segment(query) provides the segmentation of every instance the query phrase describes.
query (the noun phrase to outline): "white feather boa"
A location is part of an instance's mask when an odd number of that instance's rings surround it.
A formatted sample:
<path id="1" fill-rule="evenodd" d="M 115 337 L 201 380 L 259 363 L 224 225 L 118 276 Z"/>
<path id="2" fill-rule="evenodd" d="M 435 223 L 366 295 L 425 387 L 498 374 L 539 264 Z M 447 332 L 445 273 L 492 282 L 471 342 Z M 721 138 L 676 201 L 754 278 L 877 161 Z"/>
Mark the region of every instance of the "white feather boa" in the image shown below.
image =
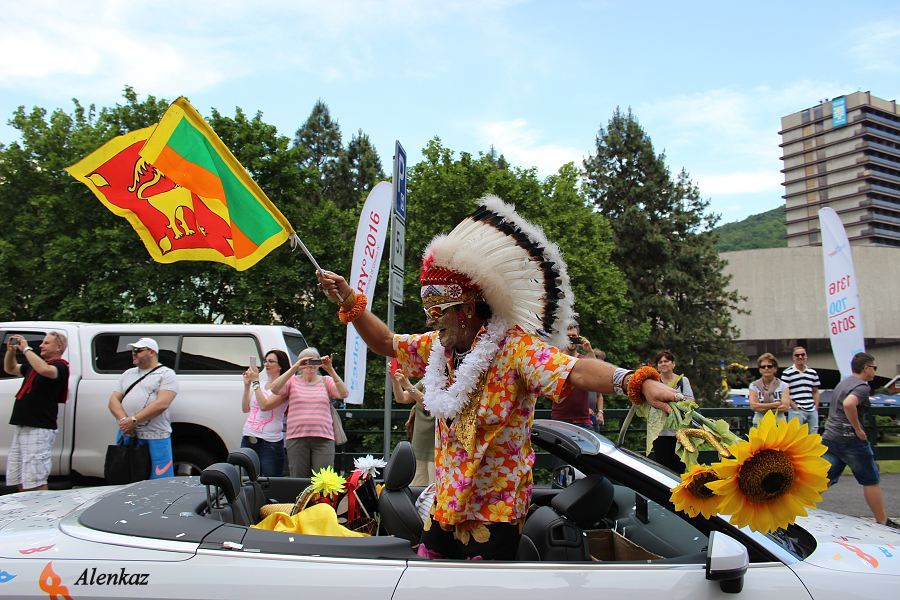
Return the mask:
<path id="1" fill-rule="evenodd" d="M 489 321 L 486 332 L 469 354 L 465 356 L 455 374 L 455 381 L 449 388 L 444 348 L 437 337 L 433 342 L 424 378 L 425 397 L 424 402 L 425 408 L 436 418 L 455 418 L 465 406 L 472 392 L 478 384 L 485 371 L 489 368 L 498 352 L 505 335 L 510 326 L 503 320 L 495 317 Z"/>

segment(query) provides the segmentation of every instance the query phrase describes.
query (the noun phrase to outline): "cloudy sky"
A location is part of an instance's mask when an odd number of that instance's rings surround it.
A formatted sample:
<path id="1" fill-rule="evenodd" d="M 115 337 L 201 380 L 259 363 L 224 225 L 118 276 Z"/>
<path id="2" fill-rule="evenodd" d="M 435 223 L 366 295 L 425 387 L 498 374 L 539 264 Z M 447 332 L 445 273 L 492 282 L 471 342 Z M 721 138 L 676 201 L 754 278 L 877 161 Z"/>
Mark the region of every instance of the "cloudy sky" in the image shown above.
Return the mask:
<path id="1" fill-rule="evenodd" d="M 289 137 L 303 123 L 317 98 L 325 101 L 347 139 L 360 128 L 371 136 L 388 170 L 396 138 L 415 162 L 429 139 L 438 135 L 449 149 L 477 153 L 493 146 L 514 164 L 551 174 L 568 161 L 580 163 L 617 107 L 631 108 L 674 173 L 685 167 L 725 223 L 781 205 L 780 117 L 859 89 L 890 100 L 900 97 L 900 4 L 895 1 L 783 1 L 730 2 L 611 0 L 436 0 L 282 0 L 30 1 L 0 0 L 0 144 L 17 140 L 16 131 L 4 124 L 17 106 L 72 109 L 71 98 L 105 107 L 121 100 L 124 85 L 168 100 L 184 94 L 205 115 L 212 106 L 229 115 L 238 106 L 269 121 Z"/>

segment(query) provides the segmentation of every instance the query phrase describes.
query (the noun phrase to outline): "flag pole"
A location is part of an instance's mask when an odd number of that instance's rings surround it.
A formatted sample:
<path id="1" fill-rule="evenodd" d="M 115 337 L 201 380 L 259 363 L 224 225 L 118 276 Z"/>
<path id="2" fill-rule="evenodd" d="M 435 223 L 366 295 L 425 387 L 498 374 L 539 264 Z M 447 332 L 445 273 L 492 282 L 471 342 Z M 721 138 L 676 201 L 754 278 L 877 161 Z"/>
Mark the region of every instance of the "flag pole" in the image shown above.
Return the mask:
<path id="1" fill-rule="evenodd" d="M 292 248 L 299 246 L 304 253 L 308 258 L 314 266 L 317 272 L 322 272 L 324 271 L 317 262 L 311 253 L 296 233 L 292 233 L 290 237 L 291 243 Z"/>

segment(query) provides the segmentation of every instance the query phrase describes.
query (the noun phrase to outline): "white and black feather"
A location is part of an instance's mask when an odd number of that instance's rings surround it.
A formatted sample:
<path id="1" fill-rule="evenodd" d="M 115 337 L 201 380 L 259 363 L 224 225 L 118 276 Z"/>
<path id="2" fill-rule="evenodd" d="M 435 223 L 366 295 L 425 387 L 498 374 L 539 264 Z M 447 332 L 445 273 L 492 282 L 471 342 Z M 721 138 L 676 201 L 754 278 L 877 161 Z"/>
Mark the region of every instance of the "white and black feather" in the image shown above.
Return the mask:
<path id="1" fill-rule="evenodd" d="M 486 301 L 496 315 L 546 339 L 552 344 L 560 347 L 566 345 L 566 330 L 574 315 L 574 300 L 566 265 L 557 245 L 548 240 L 541 228 L 526 221 L 515 212 L 514 208 L 495 196 L 487 196 L 479 201 L 480 206 L 447 235 L 437 236 L 425 251 L 425 256 L 433 256 L 434 264 L 466 274 L 482 289 Z"/>

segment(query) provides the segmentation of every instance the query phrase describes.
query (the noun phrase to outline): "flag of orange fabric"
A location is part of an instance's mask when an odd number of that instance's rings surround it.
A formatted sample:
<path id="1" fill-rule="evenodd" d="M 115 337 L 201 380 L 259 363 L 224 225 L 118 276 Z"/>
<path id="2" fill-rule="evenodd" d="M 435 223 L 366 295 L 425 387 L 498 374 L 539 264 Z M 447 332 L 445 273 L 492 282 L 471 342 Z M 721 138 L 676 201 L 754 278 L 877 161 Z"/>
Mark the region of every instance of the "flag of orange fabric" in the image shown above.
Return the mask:
<path id="1" fill-rule="evenodd" d="M 210 260 L 228 264 L 239 270 L 247 269 L 295 233 L 293 228 L 199 114 L 182 98 L 178 98 L 169 108 L 158 125 L 146 128 L 115 138 L 66 171 L 87 185 L 107 208 L 128 220 L 140 237 L 154 260 L 165 263 L 181 260 Z"/>

